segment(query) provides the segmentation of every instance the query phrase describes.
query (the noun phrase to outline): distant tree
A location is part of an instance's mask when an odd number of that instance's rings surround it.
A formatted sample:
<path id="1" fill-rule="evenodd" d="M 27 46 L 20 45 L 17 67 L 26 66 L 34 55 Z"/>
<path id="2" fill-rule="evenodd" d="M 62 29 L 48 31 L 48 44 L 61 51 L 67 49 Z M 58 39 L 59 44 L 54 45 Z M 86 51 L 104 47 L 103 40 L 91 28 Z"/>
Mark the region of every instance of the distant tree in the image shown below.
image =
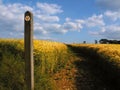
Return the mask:
<path id="1" fill-rule="evenodd" d="M 99 43 L 97 42 L 99 41 L 95 40 L 95 44 Z"/>
<path id="2" fill-rule="evenodd" d="M 118 44 L 120 44 L 120 41 L 118 41 Z"/>
<path id="3" fill-rule="evenodd" d="M 104 44 L 106 44 L 110 42 L 106 39 L 101 39 L 99 42 L 99 43 Z"/>
<path id="4" fill-rule="evenodd" d="M 118 40 L 113 40 L 101 39 L 99 42 L 102 44 L 120 44 L 120 41 Z"/>
<path id="5" fill-rule="evenodd" d="M 86 41 L 83 41 L 83 44 L 86 44 Z"/>

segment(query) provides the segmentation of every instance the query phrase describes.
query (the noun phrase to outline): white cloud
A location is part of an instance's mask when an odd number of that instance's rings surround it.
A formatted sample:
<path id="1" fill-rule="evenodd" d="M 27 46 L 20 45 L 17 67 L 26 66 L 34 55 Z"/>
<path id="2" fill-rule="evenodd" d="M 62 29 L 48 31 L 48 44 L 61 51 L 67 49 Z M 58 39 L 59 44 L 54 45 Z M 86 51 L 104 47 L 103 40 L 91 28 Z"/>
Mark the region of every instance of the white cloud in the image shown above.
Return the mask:
<path id="1" fill-rule="evenodd" d="M 77 26 L 77 24 L 73 22 L 66 22 L 65 24 L 64 22 L 63 28 L 67 30 L 74 30 L 78 29 Z"/>
<path id="2" fill-rule="evenodd" d="M 23 20 L 24 14 L 26 7 L 26 6 L 19 4 L 6 4 L 8 5 L 1 4 L 0 7 L 0 13 L 1 11 L 0 16 L 0 24 L 1 28 L 5 31 L 3 32 L 8 31 L 11 32 L 9 31 L 23 30 Z M 19 6 L 22 8 L 21 10 L 19 7 Z"/>
<path id="3" fill-rule="evenodd" d="M 56 14 L 60 13 L 64 10 L 61 10 L 61 7 L 56 4 L 41 3 L 37 3 L 37 6 L 33 7 L 35 8 L 26 5 L 20 4 L 22 3 L 5 4 L 2 3 L 0 6 L 0 27 L 3 29 L 0 29 L 2 32 L 6 32 L 9 33 L 10 37 L 12 34 L 14 38 L 15 37 L 24 36 L 19 33 L 23 33 L 24 27 L 24 14 L 26 10 L 29 10 L 33 12 L 34 16 L 34 29 L 35 35 L 39 36 L 40 35 L 47 35 L 55 33 L 59 34 L 63 34 L 68 32 L 71 31 L 79 31 L 83 28 L 82 25 L 84 20 L 73 20 L 69 18 L 66 18 L 65 22 L 62 24 L 61 22 L 61 24 L 59 23 L 60 19 Z M 44 14 L 43 12 L 44 10 Z M 5 31 L 2 31 L 3 30 Z"/>
<path id="4" fill-rule="evenodd" d="M 105 24 L 103 19 L 103 15 L 97 15 L 99 16 L 95 15 L 92 15 L 94 16 L 90 17 L 87 19 L 85 24 L 89 27 L 102 26 L 106 25 Z"/>
<path id="5" fill-rule="evenodd" d="M 38 8 L 42 10 L 42 13 L 51 14 L 55 14 L 63 12 L 61 9 L 61 7 L 56 4 L 54 4 L 42 3 L 38 2 L 37 5 Z"/>
<path id="6" fill-rule="evenodd" d="M 8 5 L 2 4 L 0 6 L 0 13 L 1 11 L 0 16 L 0 25 L 2 29 L 9 31 L 10 30 L 14 31 L 19 30 L 23 30 L 23 26 L 24 24 L 23 19 L 24 17 L 24 13 L 27 9 L 32 10 L 34 9 L 28 6 L 23 5 L 18 3 L 19 4 L 6 4 Z"/>
<path id="7" fill-rule="evenodd" d="M 40 21 L 47 22 L 59 22 L 59 17 L 57 16 L 43 15 L 36 15 L 36 16 Z"/>
<path id="8" fill-rule="evenodd" d="M 90 31 L 90 34 L 93 35 L 101 36 L 106 38 L 113 39 L 119 39 L 120 41 L 120 25 L 108 25 L 104 27 L 101 27 L 101 30 L 93 32 L 94 31 Z"/>
<path id="9" fill-rule="evenodd" d="M 68 17 L 64 20 L 67 22 L 71 21 L 71 18 Z"/>
<path id="10" fill-rule="evenodd" d="M 62 7 L 55 4 L 41 3 L 37 3 L 37 5 L 33 7 L 28 6 L 20 3 L 7 4 L 1 3 L 0 6 L 0 25 L 1 29 L 0 30 L 2 32 L 0 35 L 1 36 L 6 34 L 8 38 L 8 35 L 10 35 L 14 37 L 20 36 L 24 36 L 20 34 L 23 33 L 24 27 L 24 23 L 23 18 L 24 20 L 24 14 L 26 10 L 29 10 L 33 12 L 34 16 L 34 27 L 35 37 L 37 37 L 37 38 L 42 35 L 44 36 L 44 35 L 48 36 L 55 33 L 59 34 L 63 34 L 69 32 L 76 31 L 78 32 L 82 30 L 83 28 L 88 29 L 90 28 L 92 31 L 90 31 L 90 34 L 95 35 L 100 35 L 105 37 L 114 38 L 120 38 L 120 25 L 119 25 L 115 22 L 120 20 L 120 12 L 118 11 L 107 11 L 103 14 L 97 15 L 93 15 L 84 20 L 85 19 L 74 19 L 66 17 L 65 20 L 65 22 L 61 23 L 60 24 L 60 19 L 57 14 L 59 14 L 63 12 L 64 11 L 60 8 Z M 114 21 L 111 25 L 107 24 L 105 21 L 106 17 L 109 18 Z M 96 32 L 92 32 L 96 30 Z M 114 22 L 114 26 L 113 24 Z M 92 30 L 93 28 L 94 30 Z"/>
<path id="11" fill-rule="evenodd" d="M 85 24 L 85 20 L 80 19 L 78 19 L 76 20 L 74 21 L 80 24 Z"/>
<path id="12" fill-rule="evenodd" d="M 113 0 L 115 1 L 111 0 L 98 0 L 96 1 L 99 6 L 103 8 L 105 8 L 109 10 L 109 9 L 114 10 L 120 10 L 120 0 Z"/>
<path id="13" fill-rule="evenodd" d="M 41 8 L 41 9 L 36 6 L 34 8 L 26 5 L 20 4 L 22 3 L 18 3 L 8 4 L 0 3 L 1 4 L 0 7 L 0 27 L 1 27 L 0 31 L 6 33 L 11 33 L 8 35 L 13 35 L 13 37 L 16 36 L 12 33 L 20 32 L 19 33 L 23 32 L 24 26 L 24 15 L 25 11 L 27 11 L 28 10 L 33 12 L 34 16 L 34 20 L 35 24 L 34 23 L 35 34 L 37 31 L 37 33 L 39 32 L 41 34 L 48 34 L 50 29 L 52 29 L 54 30 L 51 30 L 51 33 L 57 32 L 56 31 L 55 29 L 58 29 L 58 25 L 54 26 L 56 25 L 51 25 L 51 23 L 58 22 L 59 22 L 59 17 L 53 14 L 56 14 L 62 12 L 62 11 L 58 5 L 54 4 L 40 3 L 44 6 L 42 7 Z M 44 12 L 47 12 L 47 14 L 45 13 L 41 13 L 44 7 L 45 7 L 45 10 L 47 10 L 48 6 L 50 9 L 47 11 Z M 48 27 L 47 27 L 43 24 L 46 23 L 50 26 Z M 64 30 L 63 32 L 65 32 Z M 52 11 L 49 11 L 50 10 Z M 50 15 L 51 14 L 53 15 Z"/>
<path id="14" fill-rule="evenodd" d="M 118 11 L 113 11 L 115 12 L 111 11 L 107 11 L 103 14 L 106 14 L 104 15 L 108 17 L 112 20 L 115 21 L 119 19 L 120 19 L 120 12 Z"/>
<path id="15" fill-rule="evenodd" d="M 36 23 L 35 26 L 35 30 L 40 31 L 41 34 L 52 34 L 53 33 L 62 34 L 66 33 L 70 31 L 78 31 L 79 32 L 83 27 L 82 26 L 82 22 L 81 24 L 80 20 L 75 21 L 77 20 L 73 21 L 68 21 L 70 22 L 66 21 L 66 22 L 62 24 L 56 23 L 40 23 L 42 24 Z"/>
<path id="16" fill-rule="evenodd" d="M 120 13 L 116 11 L 107 11 L 102 15 L 97 15 L 99 16 L 93 15 L 93 16 L 88 18 L 85 22 L 85 24 L 87 27 L 87 29 L 91 28 L 91 31 L 90 29 L 89 34 L 94 35 L 100 37 L 98 36 L 110 39 L 120 39 L 120 23 L 119 25 L 120 17 Z M 115 22 L 109 21 L 109 20 L 109 19 L 114 21 Z"/>
<path id="17" fill-rule="evenodd" d="M 68 31 L 63 29 L 61 24 L 53 23 L 43 23 L 41 24 L 37 23 L 33 26 L 35 26 L 35 30 L 39 33 L 37 34 L 43 34 L 43 35 L 56 33 L 59 34 L 63 34 L 67 32 Z"/>
<path id="18" fill-rule="evenodd" d="M 49 32 L 53 32 L 53 33 L 58 31 L 58 33 L 61 26 L 62 25 L 58 24 L 54 23 L 55 24 L 43 24 L 44 29 L 48 31 Z"/>
<path id="19" fill-rule="evenodd" d="M 71 20 L 66 20 L 66 22 L 64 23 L 62 27 L 64 27 L 62 28 L 68 31 L 76 31 L 80 32 L 82 30 L 83 26 L 83 21 L 85 20 L 78 20 L 80 19 L 76 20 L 72 21 L 73 20 L 69 21 Z"/>
<path id="20" fill-rule="evenodd" d="M 108 31 L 113 32 L 120 32 L 120 26 L 118 25 L 109 25 L 111 26 L 106 26 L 106 31 L 107 31 L 110 32 Z"/>

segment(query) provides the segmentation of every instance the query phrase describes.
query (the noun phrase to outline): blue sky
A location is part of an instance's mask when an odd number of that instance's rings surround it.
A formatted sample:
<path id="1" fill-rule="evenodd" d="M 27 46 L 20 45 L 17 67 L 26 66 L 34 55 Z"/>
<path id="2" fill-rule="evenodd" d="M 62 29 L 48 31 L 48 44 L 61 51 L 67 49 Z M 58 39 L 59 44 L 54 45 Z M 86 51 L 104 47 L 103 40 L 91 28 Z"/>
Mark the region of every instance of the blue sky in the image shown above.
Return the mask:
<path id="1" fill-rule="evenodd" d="M 109 0 L 0 0 L 0 27 L 1 34 L 0 32 L 0 38 L 24 38 L 24 12 L 28 10 L 32 12 L 34 16 L 34 38 L 37 39 L 48 39 L 61 42 L 70 43 L 83 43 L 81 42 L 86 41 L 89 43 L 94 43 L 94 40 L 100 40 L 101 38 L 112 39 L 116 39 L 120 40 L 120 0 Z"/>

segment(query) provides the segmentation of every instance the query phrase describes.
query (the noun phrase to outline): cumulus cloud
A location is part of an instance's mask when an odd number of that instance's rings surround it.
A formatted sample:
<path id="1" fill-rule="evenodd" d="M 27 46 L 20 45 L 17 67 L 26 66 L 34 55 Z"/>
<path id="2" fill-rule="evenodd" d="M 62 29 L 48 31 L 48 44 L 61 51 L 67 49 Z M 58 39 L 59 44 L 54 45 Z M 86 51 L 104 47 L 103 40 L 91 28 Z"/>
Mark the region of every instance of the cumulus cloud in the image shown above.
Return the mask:
<path id="1" fill-rule="evenodd" d="M 120 10 L 120 0 L 113 0 L 115 1 L 111 0 L 98 0 L 96 1 L 99 6 L 103 8 L 105 8 L 109 10 L 109 9 L 114 10 Z"/>
<path id="2" fill-rule="evenodd" d="M 71 18 L 68 17 L 64 20 L 67 22 L 71 21 Z"/>
<path id="3" fill-rule="evenodd" d="M 96 16 L 98 15 L 93 15 L 93 16 L 88 18 L 86 21 L 86 25 L 89 27 L 102 26 L 106 25 L 105 24 L 103 19 L 103 15 L 100 15 Z"/>
<path id="4" fill-rule="evenodd" d="M 101 15 L 94 15 L 90 17 L 87 17 L 89 18 L 85 20 L 85 24 L 87 27 L 85 28 L 90 29 L 89 32 L 89 34 L 96 36 L 100 37 L 99 36 L 106 38 L 113 39 L 120 39 L 120 23 L 119 25 L 120 17 L 120 13 L 116 11 L 105 11 L 107 12 L 103 12 L 105 13 Z M 110 21 L 111 20 L 113 21 Z"/>
<path id="5" fill-rule="evenodd" d="M 65 17 L 65 22 L 61 23 L 59 23 L 60 19 L 56 14 L 58 14 L 63 12 L 63 10 L 61 10 L 61 7 L 55 4 L 41 3 L 37 3 L 37 7 L 39 7 L 40 11 L 38 11 L 36 12 L 36 16 L 35 16 L 37 19 L 37 23 L 39 23 L 35 25 L 35 29 L 38 31 L 41 31 L 43 35 L 44 34 L 49 34 L 53 33 L 58 34 L 62 34 L 66 33 L 70 31 L 80 31 L 82 27 L 82 23 L 79 21 L 72 20 L 72 19 L 67 17 L 66 19 Z"/>
<path id="6" fill-rule="evenodd" d="M 36 30 L 41 32 L 41 34 L 50 34 L 54 33 L 59 34 L 64 34 L 70 31 L 79 31 L 83 28 L 82 25 L 82 24 L 75 22 L 66 22 L 62 24 L 54 23 L 43 23 L 41 24 L 37 23 L 35 24 L 35 28 Z"/>
<path id="7" fill-rule="evenodd" d="M 59 22 L 59 20 L 60 20 L 58 16 L 43 15 L 37 14 L 36 16 L 40 21 L 49 22 Z"/>
<path id="8" fill-rule="evenodd" d="M 4 5 L 6 4 L 1 4 L 0 7 L 0 13 L 1 11 L 0 16 L 0 25 L 2 29 L 2 30 L 6 31 L 10 31 L 10 32 L 18 30 L 23 30 L 23 24 L 24 26 L 23 20 L 25 9 L 26 11 L 29 7 L 30 10 L 34 10 L 30 7 L 25 5 L 19 4 L 10 4 Z"/>
<path id="9" fill-rule="evenodd" d="M 6 35 L 6 37 L 10 36 L 15 37 L 22 36 L 23 38 L 24 26 L 24 14 L 26 10 L 32 11 L 34 15 L 34 29 L 35 37 L 44 36 L 44 35 L 48 36 L 51 34 L 64 34 L 68 32 L 72 32 L 76 31 L 79 32 L 83 29 L 90 29 L 92 30 L 93 28 L 96 29 L 96 32 L 92 32 L 95 30 L 88 32 L 92 35 L 100 35 L 102 36 L 117 39 L 115 38 L 120 38 L 120 25 L 116 22 L 120 20 L 120 13 L 119 11 L 115 11 L 109 10 L 105 12 L 103 13 L 105 14 L 95 15 L 95 14 L 85 19 L 74 19 L 67 17 L 65 19 L 63 23 L 60 22 L 60 18 L 58 15 L 59 13 L 60 15 L 63 11 L 59 5 L 56 4 L 42 3 L 39 2 L 35 4 L 37 5 L 33 7 L 19 3 L 7 4 L 5 4 L 0 0 L 0 28 L 1 26 L 0 32 L 1 30 L 0 36 Z M 114 21 L 111 25 L 107 24 L 105 19 L 106 17 L 109 19 Z M 104 0 L 100 0 L 102 1 Z"/>
<path id="10" fill-rule="evenodd" d="M 64 29 L 68 31 L 81 31 L 83 28 L 83 26 L 85 22 L 85 20 L 80 19 L 72 20 L 72 19 L 67 17 L 65 20 L 67 21 L 63 24 L 63 29 Z"/>
<path id="11" fill-rule="evenodd" d="M 35 35 L 39 36 L 39 34 L 42 35 L 46 35 L 55 33 L 59 34 L 63 34 L 68 32 L 71 31 L 79 31 L 83 28 L 82 23 L 83 25 L 84 20 L 73 20 L 69 18 L 66 18 L 64 23 L 58 23 L 60 22 L 60 18 L 56 15 L 62 13 L 63 11 L 59 5 L 56 4 L 42 3 L 39 2 L 35 4 L 37 5 L 33 7 L 19 3 L 15 3 L 11 4 L 10 3 L 6 4 L 2 3 L 2 1 L 0 0 L 1 1 L 0 10 L 0 27 L 3 29 L 0 29 L 1 31 L 2 32 L 8 36 L 9 35 L 15 37 L 23 36 L 24 35 L 20 34 L 24 32 L 24 14 L 26 10 L 32 11 L 34 15 L 34 29 Z M 8 35 L 6 34 L 7 32 L 8 34 Z M 2 36 L 1 34 L 0 36 Z"/>
<path id="12" fill-rule="evenodd" d="M 91 31 L 90 32 L 91 35 L 101 36 L 106 38 L 113 39 L 120 39 L 120 25 L 108 25 L 104 27 L 100 27 L 102 28 L 100 30 L 95 32 Z"/>
<path id="13" fill-rule="evenodd" d="M 119 19 L 120 19 L 120 12 L 118 11 L 107 11 L 103 14 L 106 14 L 104 15 L 108 17 L 112 20 L 115 21 Z"/>
<path id="14" fill-rule="evenodd" d="M 109 25 L 111 26 L 106 26 L 105 29 L 105 31 L 100 33 L 102 35 L 108 38 L 113 39 L 119 39 L 120 37 L 120 26 L 118 25 Z"/>
<path id="15" fill-rule="evenodd" d="M 78 29 L 77 24 L 72 22 L 66 22 L 65 24 L 64 22 L 63 28 L 67 30 L 74 30 Z"/>
<path id="16" fill-rule="evenodd" d="M 42 3 L 38 2 L 37 5 L 38 8 L 41 9 L 41 12 L 47 14 L 54 14 L 63 12 L 63 10 L 61 10 L 61 7 L 55 4 Z"/>

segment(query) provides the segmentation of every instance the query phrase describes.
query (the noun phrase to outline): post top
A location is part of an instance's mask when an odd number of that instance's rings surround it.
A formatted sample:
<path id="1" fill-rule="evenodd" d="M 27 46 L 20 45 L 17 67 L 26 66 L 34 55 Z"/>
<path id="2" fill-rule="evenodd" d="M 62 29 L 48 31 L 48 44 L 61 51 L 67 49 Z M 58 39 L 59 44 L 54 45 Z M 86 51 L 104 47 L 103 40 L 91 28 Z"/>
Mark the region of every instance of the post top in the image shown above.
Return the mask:
<path id="1" fill-rule="evenodd" d="M 33 14 L 29 11 L 26 11 L 25 14 Z"/>
<path id="2" fill-rule="evenodd" d="M 28 11 L 26 11 L 24 15 L 24 20 L 28 22 L 31 21 L 33 21 L 33 16 L 32 12 Z"/>

